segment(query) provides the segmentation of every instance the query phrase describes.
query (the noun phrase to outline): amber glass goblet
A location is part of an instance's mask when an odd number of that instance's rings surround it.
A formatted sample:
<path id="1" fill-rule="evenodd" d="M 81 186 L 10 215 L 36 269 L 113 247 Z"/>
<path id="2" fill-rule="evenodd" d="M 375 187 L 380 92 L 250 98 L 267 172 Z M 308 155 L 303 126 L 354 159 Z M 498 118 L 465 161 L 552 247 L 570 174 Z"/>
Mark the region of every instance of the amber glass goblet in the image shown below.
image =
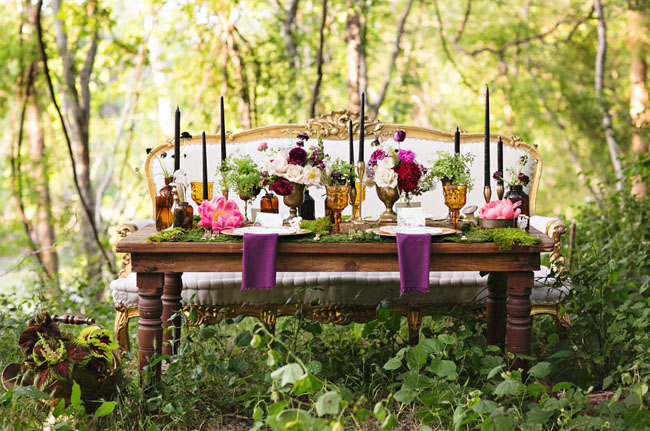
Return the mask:
<path id="1" fill-rule="evenodd" d="M 466 202 L 467 185 L 457 185 L 449 184 L 443 186 L 443 190 L 445 201 L 445 205 L 449 208 L 452 218 L 454 229 L 457 229 L 460 208 L 461 210 Z"/>
<path id="2" fill-rule="evenodd" d="M 332 233 L 341 233 L 340 225 L 341 223 L 341 213 L 343 209 L 345 209 L 348 204 L 348 197 L 350 188 L 349 185 L 336 185 L 334 186 L 327 186 L 326 191 L 327 195 L 326 199 L 328 207 L 332 210 L 332 214 L 334 221 L 332 228 Z"/>
<path id="3" fill-rule="evenodd" d="M 189 184 L 191 185 L 192 197 L 193 201 L 200 206 L 203 201 L 203 185 L 202 181 L 193 181 Z M 208 200 L 212 199 L 213 193 L 212 195 L 213 189 L 213 183 L 208 181 Z"/>

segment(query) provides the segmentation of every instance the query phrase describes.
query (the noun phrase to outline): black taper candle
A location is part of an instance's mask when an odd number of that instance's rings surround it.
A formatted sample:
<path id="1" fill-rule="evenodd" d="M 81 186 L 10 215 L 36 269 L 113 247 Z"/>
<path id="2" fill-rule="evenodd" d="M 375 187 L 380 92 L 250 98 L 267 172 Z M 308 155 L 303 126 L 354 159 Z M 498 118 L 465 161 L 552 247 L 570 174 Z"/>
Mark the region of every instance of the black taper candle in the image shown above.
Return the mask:
<path id="1" fill-rule="evenodd" d="M 459 154 L 460 152 L 460 133 L 458 125 L 457 127 L 454 136 L 454 150 L 456 154 Z"/>
<path id="2" fill-rule="evenodd" d="M 360 137 L 359 144 L 359 161 L 364 161 L 364 148 L 365 118 L 364 120 L 365 114 L 365 92 L 362 92 L 361 97 L 360 120 L 360 128 L 359 133 Z"/>
<path id="3" fill-rule="evenodd" d="M 486 83 L 485 109 L 485 142 L 484 140 L 485 145 L 484 158 L 485 156 L 484 165 L 484 185 L 489 188 L 490 184 L 490 133 L 489 100 L 489 88 Z"/>
<path id="4" fill-rule="evenodd" d="M 180 161 L 181 157 L 180 152 L 180 119 L 181 115 L 178 105 L 175 112 L 174 133 L 174 171 L 180 170 Z"/>
<path id="5" fill-rule="evenodd" d="M 353 123 L 351 119 L 349 121 L 349 160 L 350 164 L 354 164 L 355 160 L 354 159 L 353 136 Z"/>
<path id="6" fill-rule="evenodd" d="M 224 96 L 220 96 L 220 123 L 221 121 L 220 130 L 221 154 L 221 161 L 223 162 L 226 157 L 226 147 L 225 124 L 224 101 Z"/>
<path id="7" fill-rule="evenodd" d="M 203 176 L 202 191 L 202 199 L 207 201 L 208 197 L 208 183 L 207 160 L 207 154 L 206 135 L 204 130 L 202 136 L 202 165 L 203 173 L 202 171 Z"/>
<path id="8" fill-rule="evenodd" d="M 501 137 L 499 135 L 497 144 L 497 158 L 498 166 L 497 170 L 500 172 L 502 177 L 504 175 L 503 166 L 503 142 Z M 496 183 L 503 184 L 503 180 L 499 179 Z"/>

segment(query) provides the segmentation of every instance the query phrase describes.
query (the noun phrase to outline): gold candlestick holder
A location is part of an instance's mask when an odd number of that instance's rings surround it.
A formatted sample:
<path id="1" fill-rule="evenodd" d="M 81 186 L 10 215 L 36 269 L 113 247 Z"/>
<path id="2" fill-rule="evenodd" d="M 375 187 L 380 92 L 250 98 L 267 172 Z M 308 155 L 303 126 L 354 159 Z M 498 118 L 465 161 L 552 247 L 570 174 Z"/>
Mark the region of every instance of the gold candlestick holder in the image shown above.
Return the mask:
<path id="1" fill-rule="evenodd" d="M 356 162 L 356 167 L 358 178 L 360 185 L 360 194 L 363 195 L 363 179 L 365 174 L 366 168 L 365 160 Z M 359 199 L 359 203 L 358 216 L 351 220 L 356 224 L 363 224 L 362 207 L 363 198 Z"/>
<path id="2" fill-rule="evenodd" d="M 498 181 L 497 183 L 496 190 L 498 200 L 502 200 L 504 193 L 504 185 L 502 181 Z"/>
<path id="3" fill-rule="evenodd" d="M 491 200 L 492 190 L 491 186 L 484 186 L 484 190 L 483 192 L 486 204 L 490 202 Z"/>

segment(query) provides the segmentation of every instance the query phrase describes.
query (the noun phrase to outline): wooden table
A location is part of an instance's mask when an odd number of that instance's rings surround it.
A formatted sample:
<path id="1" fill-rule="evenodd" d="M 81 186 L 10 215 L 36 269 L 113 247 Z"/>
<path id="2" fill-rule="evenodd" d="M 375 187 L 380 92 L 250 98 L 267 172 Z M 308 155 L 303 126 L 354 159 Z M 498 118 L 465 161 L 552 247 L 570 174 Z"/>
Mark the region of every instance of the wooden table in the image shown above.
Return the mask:
<path id="1" fill-rule="evenodd" d="M 140 369 L 147 365 L 153 352 L 171 354 L 177 350 L 178 333 L 163 333 L 163 327 L 169 326 L 168 318 L 181 308 L 182 272 L 241 272 L 242 243 L 184 243 L 178 242 L 150 243 L 147 238 L 155 233 L 155 226 L 151 225 L 124 238 L 117 244 L 116 252 L 131 253 L 132 271 L 136 272 L 139 297 L 139 321 L 138 336 Z M 430 271 L 489 271 L 487 309 L 487 343 L 505 347 L 511 353 L 529 355 L 532 324 L 530 294 L 534 284 L 533 271 L 540 269 L 540 253 L 553 251 L 553 240 L 531 227 L 529 233 L 542 239 L 542 243 L 534 247 L 515 247 L 509 251 L 499 251 L 495 243 L 431 243 Z M 397 245 L 393 243 L 280 243 L 278 244 L 277 271 L 308 272 L 335 271 L 340 272 L 377 272 L 398 271 Z M 511 365 L 526 370 L 528 361 L 516 358 Z M 160 362 L 156 371 L 160 373 Z"/>

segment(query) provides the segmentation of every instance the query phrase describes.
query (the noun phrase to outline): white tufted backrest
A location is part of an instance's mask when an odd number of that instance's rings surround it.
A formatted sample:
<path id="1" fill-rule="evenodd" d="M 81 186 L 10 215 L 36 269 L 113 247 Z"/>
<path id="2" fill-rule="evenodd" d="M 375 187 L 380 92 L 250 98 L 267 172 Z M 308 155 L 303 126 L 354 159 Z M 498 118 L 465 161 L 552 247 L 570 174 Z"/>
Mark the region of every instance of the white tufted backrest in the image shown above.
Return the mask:
<path id="1" fill-rule="evenodd" d="M 312 136 L 306 146 L 315 141 L 317 131 L 323 135 L 325 152 L 333 158 L 349 159 L 349 147 L 347 135 L 347 119 L 352 117 L 358 130 L 358 115 L 338 111 L 310 122 L 325 119 L 326 124 L 333 123 L 333 129 L 323 129 L 321 124 L 287 125 L 258 128 L 227 136 L 227 154 L 249 154 L 253 159 L 261 164 L 268 160 L 268 156 L 256 150 L 260 143 L 266 142 L 270 148 L 286 147 L 294 143 L 296 134 L 306 131 Z M 369 144 L 378 136 L 392 136 L 392 131 L 400 129 L 406 130 L 407 137 L 400 147 L 412 150 L 417 154 L 417 160 L 428 167 L 437 157 L 437 151 L 453 152 L 453 134 L 434 130 L 404 125 L 386 124 L 370 121 L 366 124 L 365 157 L 367 161 L 373 149 Z M 531 178 L 531 183 L 524 189 L 531 197 L 530 210 L 534 214 L 536 193 L 542 166 L 540 156 L 534 148 L 515 137 L 504 137 L 504 170 L 517 166 L 519 157 L 528 153 L 529 160 L 523 172 Z M 475 157 L 471 170 L 475 185 L 467 198 L 467 205 L 484 206 L 483 188 L 484 184 L 484 149 L 483 136 L 479 134 L 461 134 L 461 153 L 472 153 Z M 181 159 L 181 168 L 188 174 L 188 181 L 202 181 L 201 136 L 196 136 L 191 139 L 182 140 L 181 149 L 186 156 Z M 155 217 L 155 192 L 164 185 L 161 167 L 152 157 L 165 151 L 173 152 L 173 142 L 168 142 L 153 150 L 145 163 L 145 171 L 152 200 L 152 211 Z M 413 199 L 414 203 L 420 201 L 425 212 L 437 218 L 444 218 L 449 210 L 444 204 L 441 185 L 437 185 L 435 189 Z M 220 163 L 219 135 L 207 135 L 208 181 L 217 182 L 217 168 Z M 368 187 L 363 205 L 363 215 L 376 217 L 385 209 L 373 188 Z M 324 216 L 324 189 L 312 188 L 309 192 L 316 202 L 316 216 Z M 497 135 L 492 135 L 490 176 L 497 168 Z M 162 159 L 170 172 L 173 167 L 173 159 L 169 157 Z M 496 199 L 496 181 L 491 178 L 492 200 Z M 230 193 L 230 199 L 235 200 L 243 211 L 243 204 L 234 193 Z M 358 134 L 355 133 L 354 156 L 358 156 Z M 288 216 L 288 208 L 281 203 L 280 212 Z M 258 208 L 260 195 L 251 205 Z M 351 214 L 350 206 L 342 213 Z M 197 207 L 188 195 L 187 200 Z M 215 185 L 215 193 L 221 193 Z"/>

